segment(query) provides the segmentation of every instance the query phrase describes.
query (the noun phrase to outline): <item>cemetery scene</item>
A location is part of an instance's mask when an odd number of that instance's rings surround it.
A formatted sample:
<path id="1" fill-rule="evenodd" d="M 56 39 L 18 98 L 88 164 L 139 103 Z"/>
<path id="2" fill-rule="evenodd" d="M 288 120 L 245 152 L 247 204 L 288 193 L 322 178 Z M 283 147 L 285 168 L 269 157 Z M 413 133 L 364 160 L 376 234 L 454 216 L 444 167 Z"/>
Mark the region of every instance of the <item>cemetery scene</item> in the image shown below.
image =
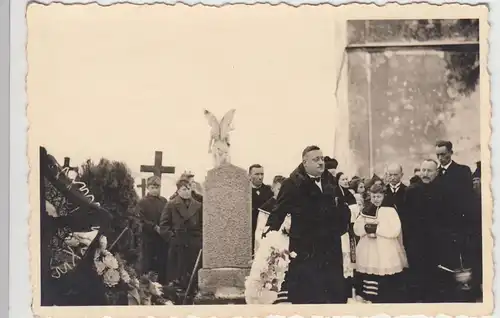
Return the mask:
<path id="1" fill-rule="evenodd" d="M 50 143 L 40 145 L 40 282 L 42 306 L 165 306 L 221 304 L 269 304 L 482 302 L 482 260 L 479 68 L 479 21 L 470 19 L 457 20 L 356 20 L 346 22 L 345 48 L 338 56 L 338 91 L 335 134 L 326 126 L 320 134 L 336 147 L 293 140 L 276 125 L 271 137 L 294 148 L 297 155 L 289 159 L 280 153 L 280 144 L 262 150 L 248 146 L 255 137 L 243 125 L 247 113 L 238 106 L 213 112 L 201 106 L 194 115 L 179 119 L 183 124 L 174 135 L 152 149 L 134 145 L 142 139 L 129 140 L 130 153 L 138 153 L 149 160 L 130 164 L 129 158 L 93 157 L 83 161 L 74 159 L 76 154 L 51 148 Z M 188 147 L 195 138 L 206 157 L 194 155 L 189 160 L 211 161 L 206 170 L 173 159 L 181 149 L 170 145 L 177 137 Z M 300 135 L 308 132 L 301 126 L 308 114 L 306 109 L 298 109 L 303 114 L 282 119 Z M 268 157 L 287 163 L 284 170 L 268 169 Z M 243 165 L 239 158 L 249 155 L 263 159 Z M 191 134 L 203 120 L 206 134 Z"/>

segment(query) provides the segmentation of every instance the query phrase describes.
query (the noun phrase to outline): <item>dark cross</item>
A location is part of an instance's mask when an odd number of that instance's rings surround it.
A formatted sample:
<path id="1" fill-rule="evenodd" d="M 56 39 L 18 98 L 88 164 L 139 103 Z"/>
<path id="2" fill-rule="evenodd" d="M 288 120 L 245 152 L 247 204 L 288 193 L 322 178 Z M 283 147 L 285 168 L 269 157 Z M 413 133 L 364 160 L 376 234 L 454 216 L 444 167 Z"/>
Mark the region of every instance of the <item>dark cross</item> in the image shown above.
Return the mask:
<path id="1" fill-rule="evenodd" d="M 138 184 L 137 187 L 140 188 L 141 188 L 142 197 L 144 197 L 146 193 L 146 189 L 147 187 L 146 183 L 146 179 L 142 178 L 142 180 L 141 184 Z"/>
<path id="2" fill-rule="evenodd" d="M 168 174 L 174 174 L 175 172 L 175 167 L 171 166 L 162 166 L 162 152 L 160 151 L 155 151 L 155 159 L 154 164 L 153 166 L 149 165 L 141 165 L 140 168 L 140 172 L 144 172 L 153 173 L 155 177 L 156 176 L 160 177 L 160 182 L 161 180 L 161 175 L 165 173 Z"/>
<path id="3" fill-rule="evenodd" d="M 78 173 L 78 167 L 71 167 L 70 164 L 70 158 L 68 157 L 64 157 L 64 163 L 62 168 L 69 168 L 69 171 L 74 171 Z"/>

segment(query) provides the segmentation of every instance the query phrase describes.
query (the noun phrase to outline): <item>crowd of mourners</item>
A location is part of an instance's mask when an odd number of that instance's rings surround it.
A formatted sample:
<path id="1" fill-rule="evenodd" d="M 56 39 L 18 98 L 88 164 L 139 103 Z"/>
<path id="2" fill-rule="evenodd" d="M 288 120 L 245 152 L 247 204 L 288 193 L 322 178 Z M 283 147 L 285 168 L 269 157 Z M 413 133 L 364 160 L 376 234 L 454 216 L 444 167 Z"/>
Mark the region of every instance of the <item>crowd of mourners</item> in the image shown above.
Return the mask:
<path id="1" fill-rule="evenodd" d="M 290 250 L 297 252 L 297 259 L 292 260 L 278 302 L 305 303 L 345 303 L 349 297 L 369 303 L 457 302 L 476 301 L 482 298 L 481 174 L 479 161 L 475 172 L 453 160 L 453 144 L 448 141 L 438 141 L 436 145 L 436 160 L 431 158 L 424 160 L 411 177 L 407 186 L 403 182 L 403 168 L 400 164 L 388 163 L 382 178 L 374 174 L 371 178 L 349 177 L 339 169 L 337 160 L 324 156 L 317 146 L 308 146 L 303 153 L 303 161 L 289 177 L 275 176 L 272 185 L 263 184 L 264 168 L 257 163 L 249 167 L 249 177 L 252 188 L 252 247 L 270 230 L 278 230 L 286 215 L 291 215 Z M 197 288 L 196 273 L 202 245 L 202 192 L 192 173 L 184 173 L 177 182 L 177 190 L 168 200 L 160 195 L 160 178 L 152 176 L 147 181 L 147 194 L 138 204 L 136 213 L 143 221 L 142 272 L 154 271 L 158 273 L 160 283 L 172 286 L 183 292 L 194 294 Z M 267 227 L 263 230 L 256 228 L 260 211 L 268 211 Z"/>
<path id="2" fill-rule="evenodd" d="M 252 165 L 249 170 L 253 191 L 253 223 L 255 232 L 259 211 L 267 211 L 269 216 L 264 230 L 258 229 L 253 240 L 257 242 L 271 230 L 278 230 L 286 215 L 291 215 L 290 248 L 299 255 L 291 263 L 277 302 L 304 303 L 345 303 L 349 297 L 365 303 L 470 302 L 480 301 L 482 297 L 481 175 L 480 162 L 473 174 L 469 167 L 453 161 L 453 144 L 449 141 L 438 141 L 435 146 L 436 160 L 430 157 L 415 168 L 407 186 L 403 182 L 403 167 L 397 163 L 388 163 L 383 177 L 374 175 L 370 178 L 352 177 L 338 171 L 338 160 L 323 156 L 318 146 L 308 146 L 303 153 L 303 161 L 289 177 L 276 176 L 271 187 L 262 183 L 264 172 L 262 165 Z M 353 269 L 346 275 L 346 267 Z"/>

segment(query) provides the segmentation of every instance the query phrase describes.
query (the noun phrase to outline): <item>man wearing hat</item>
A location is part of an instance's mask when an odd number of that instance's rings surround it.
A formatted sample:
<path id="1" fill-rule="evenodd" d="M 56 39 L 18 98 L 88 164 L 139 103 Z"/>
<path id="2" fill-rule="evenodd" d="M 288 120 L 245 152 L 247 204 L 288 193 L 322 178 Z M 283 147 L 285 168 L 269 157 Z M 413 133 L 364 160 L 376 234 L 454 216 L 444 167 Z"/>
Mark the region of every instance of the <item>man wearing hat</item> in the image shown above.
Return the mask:
<path id="1" fill-rule="evenodd" d="M 338 162 L 335 158 L 331 158 L 328 156 L 327 156 L 324 158 L 325 168 L 327 170 L 335 177 L 337 168 L 338 166 Z"/>
<path id="2" fill-rule="evenodd" d="M 194 176 L 195 176 L 192 172 L 188 171 L 186 171 L 180 176 L 179 180 L 186 180 L 189 182 L 191 189 L 191 194 L 192 198 L 201 203 L 203 203 L 203 195 L 196 190 L 200 188 L 200 185 L 194 180 Z M 170 200 L 174 199 L 178 194 L 178 192 L 175 192 L 170 198 Z"/>
<path id="3" fill-rule="evenodd" d="M 165 283 L 165 268 L 166 266 L 168 246 L 159 234 L 159 227 L 161 214 L 167 202 L 167 198 L 160 196 L 161 182 L 160 176 L 152 176 L 147 179 L 147 194 L 138 203 L 136 207 L 136 214 L 140 219 L 142 227 L 142 247 L 141 264 L 140 273 L 147 273 L 152 271 L 158 274 L 159 283 Z"/>

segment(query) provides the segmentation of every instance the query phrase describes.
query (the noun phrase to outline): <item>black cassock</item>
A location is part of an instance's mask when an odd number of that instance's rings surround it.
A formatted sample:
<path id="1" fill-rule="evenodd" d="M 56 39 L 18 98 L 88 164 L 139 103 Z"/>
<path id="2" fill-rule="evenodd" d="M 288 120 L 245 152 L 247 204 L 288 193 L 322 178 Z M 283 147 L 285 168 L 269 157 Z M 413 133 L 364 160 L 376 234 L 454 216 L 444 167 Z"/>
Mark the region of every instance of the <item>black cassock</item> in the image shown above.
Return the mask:
<path id="1" fill-rule="evenodd" d="M 152 271 L 158 273 L 160 282 L 165 284 L 165 278 L 164 274 L 167 261 L 168 249 L 168 245 L 162 238 L 159 233 L 155 231 L 154 226 L 159 226 L 162 212 L 167 203 L 167 199 L 161 196 L 155 196 L 147 195 L 138 202 L 136 209 L 136 214 L 141 220 L 142 227 L 141 266 L 140 272 L 145 273 Z"/>
<path id="2" fill-rule="evenodd" d="M 278 230 L 288 213 L 291 215 L 290 242 L 290 250 L 298 254 L 291 261 L 283 284 L 288 291 L 288 300 L 294 304 L 346 303 L 345 280 L 343 273 L 343 261 L 341 245 L 341 236 L 347 232 L 350 220 L 350 211 L 347 205 L 335 195 L 335 185 L 333 176 L 326 170 L 321 177 L 322 190 L 308 177 L 302 164 L 284 182 L 278 195 L 276 207 L 269 217 L 267 224 L 271 230 Z"/>
<path id="3" fill-rule="evenodd" d="M 169 254 L 167 268 L 167 282 L 176 282 L 182 288 L 186 289 L 199 252 L 202 246 L 202 204 L 193 198 L 185 200 L 177 196 L 169 202 L 162 213 L 160 223 L 162 237 L 169 242 Z"/>
<path id="4" fill-rule="evenodd" d="M 455 279 L 454 274 L 439 268 L 440 265 L 451 270 L 456 270 L 462 268 L 472 268 L 474 276 L 474 257 L 467 243 L 469 228 L 474 229 L 474 225 L 470 217 L 471 202 L 467 190 L 462 192 L 458 190 L 453 191 L 449 184 L 444 183 L 442 178 L 437 178 L 429 184 L 420 183 L 408 188 L 406 195 L 404 216 L 402 220 L 403 228 L 403 240 L 408 257 L 410 280 L 411 301 L 436 302 L 464 302 L 475 301 L 473 291 L 467 291 L 462 289 Z M 467 184 L 460 185 L 466 189 Z"/>
<path id="5" fill-rule="evenodd" d="M 434 181 L 429 184 L 421 183 L 416 184 L 408 188 L 406 192 L 404 218 L 401 218 L 404 245 L 407 255 L 409 265 L 408 276 L 409 302 L 433 302 L 437 300 L 439 289 L 436 278 L 440 273 L 438 268 L 439 262 L 439 249 L 436 242 L 441 239 L 438 226 L 438 216 L 443 213 L 443 209 L 445 208 L 443 194 L 437 182 Z"/>

